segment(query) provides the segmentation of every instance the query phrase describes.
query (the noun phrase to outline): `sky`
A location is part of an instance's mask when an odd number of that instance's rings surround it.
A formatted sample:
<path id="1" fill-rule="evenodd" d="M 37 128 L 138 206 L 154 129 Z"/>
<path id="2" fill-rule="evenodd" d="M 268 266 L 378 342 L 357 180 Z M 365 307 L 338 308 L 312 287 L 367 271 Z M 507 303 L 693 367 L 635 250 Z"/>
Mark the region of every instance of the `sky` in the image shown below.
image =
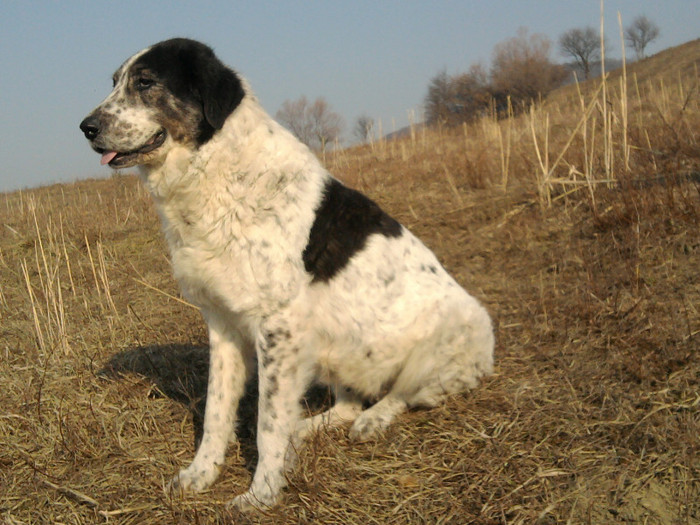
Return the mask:
<path id="1" fill-rule="evenodd" d="M 111 169 L 99 166 L 99 155 L 92 152 L 77 125 L 111 90 L 111 74 L 129 56 L 151 44 L 175 36 L 194 38 L 212 46 L 221 60 L 247 78 L 267 111 L 273 116 L 285 100 L 324 97 L 345 122 L 344 144 L 352 144 L 354 123 L 361 114 L 373 118 L 386 134 L 407 125 L 412 114 L 418 122 L 429 80 L 442 70 L 454 74 L 466 71 L 474 62 L 489 65 L 494 45 L 516 35 L 519 27 L 548 36 L 554 42 L 567 29 L 587 26 L 600 27 L 600 0 L 408 0 L 244 1 L 224 0 L 172 1 L 159 0 L 69 1 L 0 0 L 0 192 L 92 177 L 108 177 Z M 661 35 L 648 49 L 649 54 L 700 37 L 700 0 L 605 0 L 606 55 L 621 57 L 617 12 L 621 13 L 624 26 L 643 13 L 660 27 Z M 554 48 L 552 59 L 564 61 Z"/>

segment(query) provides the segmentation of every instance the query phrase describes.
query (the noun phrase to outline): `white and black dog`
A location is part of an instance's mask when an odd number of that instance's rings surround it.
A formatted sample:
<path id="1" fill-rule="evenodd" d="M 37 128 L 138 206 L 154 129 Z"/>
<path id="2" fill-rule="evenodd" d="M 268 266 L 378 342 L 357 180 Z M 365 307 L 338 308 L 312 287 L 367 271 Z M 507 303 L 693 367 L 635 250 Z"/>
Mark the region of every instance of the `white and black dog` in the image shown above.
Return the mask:
<path id="1" fill-rule="evenodd" d="M 173 478 L 170 489 L 200 491 L 214 482 L 224 464 L 227 445 L 234 438 L 235 417 L 246 380 L 257 371 L 259 384 L 257 443 L 259 458 L 251 487 L 233 501 L 240 508 L 271 506 L 277 502 L 296 449 L 305 435 L 319 425 L 351 422 L 350 439 L 365 440 L 380 434 L 400 412 L 414 406 L 436 406 L 446 395 L 474 388 L 479 378 L 492 371 L 494 338 L 489 314 L 442 267 L 432 252 L 371 200 L 334 179 L 306 146 L 266 114 L 243 78 L 220 62 L 209 47 L 188 38 L 163 41 L 132 56 L 114 73 L 112 92 L 79 126 L 104 163 L 116 168 L 140 165 L 142 178 L 155 200 L 172 259 L 174 273 L 185 296 L 200 308 L 208 327 L 211 353 L 203 438 L 192 463 Z M 328 412 L 303 420 L 300 400 L 313 380 L 332 386 L 337 402 Z M 363 411 L 367 399 L 376 403 Z"/>

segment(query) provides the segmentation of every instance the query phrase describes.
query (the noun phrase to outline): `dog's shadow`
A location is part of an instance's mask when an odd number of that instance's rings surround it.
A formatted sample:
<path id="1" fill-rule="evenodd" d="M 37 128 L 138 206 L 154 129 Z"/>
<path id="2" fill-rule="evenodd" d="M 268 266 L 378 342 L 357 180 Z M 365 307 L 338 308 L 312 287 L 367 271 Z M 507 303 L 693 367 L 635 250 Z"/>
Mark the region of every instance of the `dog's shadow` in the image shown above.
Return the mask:
<path id="1" fill-rule="evenodd" d="M 136 374 L 154 382 L 155 388 L 152 395 L 158 396 L 162 395 L 186 406 L 191 413 L 195 448 L 200 444 L 202 438 L 208 380 L 209 360 L 209 349 L 207 345 L 168 344 L 135 347 L 115 354 L 99 372 L 99 376 L 117 379 L 126 374 Z M 248 469 L 253 473 L 257 460 L 256 434 L 258 389 L 256 373 L 248 383 L 238 406 L 236 431 L 239 441 L 241 454 Z M 333 405 L 333 397 L 327 387 L 316 385 L 310 388 L 301 402 L 305 409 L 313 413 L 326 409 Z"/>

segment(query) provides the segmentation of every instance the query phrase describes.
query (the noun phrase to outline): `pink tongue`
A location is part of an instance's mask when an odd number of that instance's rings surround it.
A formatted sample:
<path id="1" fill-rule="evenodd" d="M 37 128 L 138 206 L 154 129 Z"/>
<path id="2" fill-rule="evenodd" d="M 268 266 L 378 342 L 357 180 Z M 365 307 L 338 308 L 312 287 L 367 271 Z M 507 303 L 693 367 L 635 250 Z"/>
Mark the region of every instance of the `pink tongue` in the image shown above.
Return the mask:
<path id="1" fill-rule="evenodd" d="M 109 163 L 115 156 L 116 158 L 117 152 L 115 151 L 109 151 L 111 152 L 106 152 L 102 155 L 101 160 L 101 165 L 104 165 Z"/>

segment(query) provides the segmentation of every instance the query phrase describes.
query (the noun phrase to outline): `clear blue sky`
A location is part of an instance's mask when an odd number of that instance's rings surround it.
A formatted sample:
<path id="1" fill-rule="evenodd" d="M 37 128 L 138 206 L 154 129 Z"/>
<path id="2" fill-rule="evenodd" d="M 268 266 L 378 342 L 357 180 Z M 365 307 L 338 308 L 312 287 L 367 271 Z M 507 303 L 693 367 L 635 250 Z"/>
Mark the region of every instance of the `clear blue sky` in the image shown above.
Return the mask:
<path id="1" fill-rule="evenodd" d="M 306 95 L 310 100 L 322 95 L 346 121 L 345 142 L 352 141 L 352 126 L 362 113 L 381 121 L 385 133 L 407 125 L 409 110 L 418 113 L 430 79 L 443 68 L 450 74 L 464 71 L 479 60 L 488 66 L 494 44 L 514 36 L 521 25 L 555 40 L 566 29 L 588 25 L 599 27 L 600 0 L 536 0 L 388 1 L 378 0 L 310 1 L 186 1 L 168 2 L 163 0 L 63 1 L 0 0 L 0 192 L 94 176 L 108 176 L 109 168 L 99 167 L 99 156 L 92 152 L 77 127 L 82 118 L 107 95 L 111 87 L 111 74 L 128 56 L 154 42 L 177 35 L 194 38 L 211 45 L 223 61 L 247 77 L 267 110 L 274 115 L 284 100 Z M 661 27 L 661 37 L 649 47 L 650 53 L 700 37 L 700 0 L 605 0 L 606 26 L 610 55 L 620 57 L 617 11 L 621 12 L 624 24 L 644 13 Z"/>

